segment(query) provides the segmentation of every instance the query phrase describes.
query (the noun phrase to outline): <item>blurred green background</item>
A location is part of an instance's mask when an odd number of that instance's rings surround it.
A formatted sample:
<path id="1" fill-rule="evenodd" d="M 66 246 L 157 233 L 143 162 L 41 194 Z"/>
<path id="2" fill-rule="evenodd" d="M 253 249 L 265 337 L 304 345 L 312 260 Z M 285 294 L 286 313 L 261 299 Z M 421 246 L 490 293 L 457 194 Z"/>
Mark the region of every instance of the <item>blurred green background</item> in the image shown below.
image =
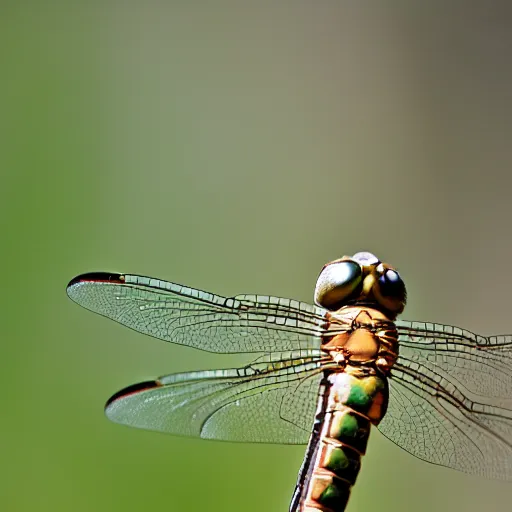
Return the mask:
<path id="1" fill-rule="evenodd" d="M 304 447 L 242 445 L 178 438 L 125 428 L 108 422 L 102 413 L 105 400 L 122 386 L 174 371 L 231 366 L 234 360 L 152 340 L 75 306 L 65 295 L 65 284 L 76 274 L 99 269 L 146 274 L 223 294 L 264 293 L 310 301 L 317 274 L 327 260 L 368 249 L 399 268 L 410 290 L 405 319 L 452 323 L 488 335 L 512 330 L 511 220 L 512 16 L 507 2 L 341 2 L 59 2 L 3 2 L 0 6 L 0 193 L 2 252 L 1 336 L 2 438 L 0 509 L 7 511 L 260 511 L 287 511 Z M 348 511 L 495 511 L 511 508 L 512 484 L 479 479 L 424 463 L 396 447 L 375 430 Z"/>

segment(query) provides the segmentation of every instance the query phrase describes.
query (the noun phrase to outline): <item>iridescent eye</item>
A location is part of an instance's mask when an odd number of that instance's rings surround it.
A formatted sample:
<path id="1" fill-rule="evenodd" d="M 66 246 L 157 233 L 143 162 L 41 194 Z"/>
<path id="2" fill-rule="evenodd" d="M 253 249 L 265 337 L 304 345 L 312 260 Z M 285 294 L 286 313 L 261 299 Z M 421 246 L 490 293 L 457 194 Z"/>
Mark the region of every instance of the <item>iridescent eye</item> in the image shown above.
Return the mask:
<path id="1" fill-rule="evenodd" d="M 396 297 L 398 298 L 404 296 L 405 289 L 405 285 L 397 271 L 391 269 L 387 269 L 378 279 L 380 291 L 381 295 L 387 297 Z"/>
<path id="2" fill-rule="evenodd" d="M 351 260 L 342 260 L 326 265 L 323 269 L 317 281 L 315 292 L 315 302 L 319 305 L 328 309 L 336 309 L 341 307 L 343 301 L 353 294 L 362 281 L 362 270 L 359 264 Z"/>

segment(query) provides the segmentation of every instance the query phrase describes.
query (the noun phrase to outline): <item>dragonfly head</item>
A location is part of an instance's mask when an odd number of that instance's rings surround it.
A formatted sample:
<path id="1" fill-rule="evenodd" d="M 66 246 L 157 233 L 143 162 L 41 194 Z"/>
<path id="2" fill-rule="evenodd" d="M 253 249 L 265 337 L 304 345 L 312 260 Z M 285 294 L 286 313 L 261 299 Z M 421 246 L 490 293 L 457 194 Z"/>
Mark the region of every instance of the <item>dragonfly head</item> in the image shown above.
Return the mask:
<path id="1" fill-rule="evenodd" d="M 318 278 L 315 290 L 315 303 L 333 312 L 347 305 L 358 305 L 372 307 L 381 310 L 393 319 L 404 310 L 406 299 L 406 291 L 405 284 L 396 270 L 388 264 L 382 262 L 370 252 L 360 252 L 351 257 L 347 256 L 329 263 L 324 266 Z"/>

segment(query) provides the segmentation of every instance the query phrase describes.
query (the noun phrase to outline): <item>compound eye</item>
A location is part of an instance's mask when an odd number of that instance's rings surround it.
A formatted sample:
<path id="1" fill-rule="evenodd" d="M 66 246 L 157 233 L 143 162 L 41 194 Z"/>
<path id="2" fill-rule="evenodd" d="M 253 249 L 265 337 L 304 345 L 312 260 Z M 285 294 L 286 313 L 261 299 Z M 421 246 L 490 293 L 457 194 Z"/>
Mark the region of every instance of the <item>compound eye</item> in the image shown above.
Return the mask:
<path id="1" fill-rule="evenodd" d="M 395 270 L 391 269 L 387 269 L 382 273 L 378 279 L 380 294 L 385 297 L 393 297 L 400 298 L 404 296 L 405 292 L 405 285 L 400 276 Z"/>
<path id="2" fill-rule="evenodd" d="M 323 269 L 317 281 L 315 292 L 315 302 L 322 307 L 333 310 L 339 309 L 345 300 L 351 296 L 354 292 L 362 283 L 362 270 L 360 265 L 354 261 L 347 259 L 328 264 Z"/>

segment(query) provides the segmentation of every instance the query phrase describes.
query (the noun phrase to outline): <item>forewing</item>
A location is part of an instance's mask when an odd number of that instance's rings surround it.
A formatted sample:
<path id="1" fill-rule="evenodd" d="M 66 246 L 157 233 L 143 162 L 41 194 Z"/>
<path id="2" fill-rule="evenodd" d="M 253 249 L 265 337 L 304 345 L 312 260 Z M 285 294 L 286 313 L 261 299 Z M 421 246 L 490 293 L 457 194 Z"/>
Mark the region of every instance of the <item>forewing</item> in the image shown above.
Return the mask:
<path id="1" fill-rule="evenodd" d="M 131 386 L 117 393 L 106 403 L 106 415 L 113 421 L 134 427 L 180 435 L 230 441 L 266 443 L 306 444 L 313 424 L 321 375 L 320 353 L 274 362 L 275 356 L 267 356 L 244 368 L 202 371 L 174 374 Z"/>
<path id="2" fill-rule="evenodd" d="M 324 310 L 315 306 L 293 300 L 261 295 L 244 295 L 228 298 L 157 279 L 126 274 L 91 273 L 78 276 L 69 283 L 67 293 L 71 299 L 87 309 L 112 319 L 139 332 L 164 340 L 212 352 L 232 353 L 239 352 L 264 352 L 319 348 L 325 327 Z"/>
<path id="3" fill-rule="evenodd" d="M 390 380 L 390 400 L 387 414 L 379 426 L 382 433 L 404 449 L 423 460 L 473 474 L 492 478 L 512 480 L 512 335 L 484 337 L 449 325 L 402 321 L 397 321 L 397 327 L 399 332 L 400 354 Z"/>

